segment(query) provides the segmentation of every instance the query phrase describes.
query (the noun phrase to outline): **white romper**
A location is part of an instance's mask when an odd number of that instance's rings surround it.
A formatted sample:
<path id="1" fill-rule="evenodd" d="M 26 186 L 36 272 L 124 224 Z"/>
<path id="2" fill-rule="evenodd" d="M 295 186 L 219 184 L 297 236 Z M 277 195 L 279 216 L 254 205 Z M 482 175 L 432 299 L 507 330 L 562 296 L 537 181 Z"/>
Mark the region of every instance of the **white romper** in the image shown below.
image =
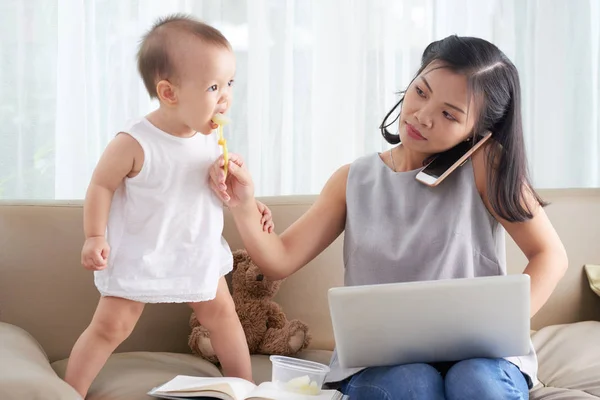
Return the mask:
<path id="1" fill-rule="evenodd" d="M 114 194 L 107 226 L 107 240 L 111 248 L 107 268 L 95 273 L 95 283 L 101 295 L 119 297 L 146 303 L 189 302 L 207 301 L 215 297 L 219 279 L 232 270 L 232 255 L 228 245 L 222 236 L 223 226 L 223 205 L 211 189 L 209 183 L 209 168 L 220 154 L 216 133 L 205 135 L 199 133 L 189 138 L 179 138 L 158 129 L 143 117 L 130 122 L 124 132 L 132 136 L 143 147 L 144 161 L 140 173 L 132 178 L 126 178 Z"/>

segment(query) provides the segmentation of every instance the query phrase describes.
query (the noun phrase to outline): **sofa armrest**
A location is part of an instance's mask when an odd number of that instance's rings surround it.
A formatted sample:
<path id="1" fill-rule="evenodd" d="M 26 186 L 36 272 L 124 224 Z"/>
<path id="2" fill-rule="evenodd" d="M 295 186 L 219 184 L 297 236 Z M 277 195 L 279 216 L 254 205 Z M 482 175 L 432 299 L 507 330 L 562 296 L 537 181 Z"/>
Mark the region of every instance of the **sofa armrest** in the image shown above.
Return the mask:
<path id="1" fill-rule="evenodd" d="M 7 400 L 37 399 L 60 400 L 80 400 L 81 396 L 69 385 L 58 377 L 50 365 L 47 356 L 38 342 L 26 331 L 16 326 L 6 323 L 0 322 L 0 399 Z"/>

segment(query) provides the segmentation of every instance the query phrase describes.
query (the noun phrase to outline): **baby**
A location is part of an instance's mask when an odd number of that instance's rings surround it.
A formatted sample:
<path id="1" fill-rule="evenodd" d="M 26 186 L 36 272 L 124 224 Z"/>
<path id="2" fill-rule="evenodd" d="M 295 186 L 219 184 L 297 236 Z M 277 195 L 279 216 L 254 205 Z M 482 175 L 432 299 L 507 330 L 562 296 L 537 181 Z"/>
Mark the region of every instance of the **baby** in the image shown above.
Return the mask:
<path id="1" fill-rule="evenodd" d="M 115 348 L 130 335 L 146 303 L 188 303 L 201 323 L 210 331 L 214 349 L 226 375 L 252 380 L 250 360 L 246 339 L 224 277 L 232 268 L 232 253 L 222 236 L 223 226 L 222 203 L 209 187 L 208 169 L 220 155 L 216 134 L 215 114 L 225 114 L 231 105 L 235 58 L 229 42 L 217 29 L 186 16 L 176 15 L 159 20 L 143 38 L 138 54 L 138 69 L 150 96 L 158 99 L 160 107 L 145 117 L 131 121 L 108 145 L 93 174 L 84 204 L 84 228 L 86 239 L 82 252 L 82 265 L 95 273 L 95 282 L 101 297 L 92 320 L 72 349 L 65 378 L 84 398 L 92 382 Z M 259 202 L 258 207 L 264 217 L 263 229 L 271 233 L 273 227 L 269 210 Z"/>

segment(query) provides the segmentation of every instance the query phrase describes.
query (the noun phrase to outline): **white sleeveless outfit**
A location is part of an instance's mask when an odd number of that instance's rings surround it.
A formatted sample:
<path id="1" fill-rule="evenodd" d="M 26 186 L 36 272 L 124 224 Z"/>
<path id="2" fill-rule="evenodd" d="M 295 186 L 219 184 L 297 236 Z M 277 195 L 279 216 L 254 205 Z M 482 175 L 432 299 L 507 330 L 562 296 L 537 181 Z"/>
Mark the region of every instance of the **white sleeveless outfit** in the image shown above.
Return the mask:
<path id="1" fill-rule="evenodd" d="M 228 245 L 222 236 L 223 226 L 223 212 L 222 203 L 212 191 L 209 184 L 209 168 L 220 155 L 217 134 L 205 135 L 199 133 L 189 138 L 180 138 L 169 134 L 155 127 L 146 118 L 131 121 L 123 132 L 132 136 L 143 148 L 144 160 L 140 173 L 132 178 L 126 178 L 114 194 L 107 226 L 107 240 L 111 248 L 107 268 L 94 273 L 96 286 L 102 296 L 115 296 L 145 303 L 186 302 L 208 301 L 215 297 L 219 279 L 232 270 L 232 255 Z"/>

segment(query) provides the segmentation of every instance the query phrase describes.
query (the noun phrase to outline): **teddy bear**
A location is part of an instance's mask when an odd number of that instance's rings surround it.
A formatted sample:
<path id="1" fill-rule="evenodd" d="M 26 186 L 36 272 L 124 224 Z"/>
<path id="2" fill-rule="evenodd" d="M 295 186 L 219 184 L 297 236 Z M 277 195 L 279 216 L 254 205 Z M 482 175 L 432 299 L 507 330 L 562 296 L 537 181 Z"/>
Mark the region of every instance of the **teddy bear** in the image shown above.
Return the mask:
<path id="1" fill-rule="evenodd" d="M 244 249 L 233 252 L 232 295 L 236 310 L 244 330 L 249 348 L 250 354 L 285 355 L 293 355 L 304 349 L 309 345 L 311 338 L 308 326 L 299 320 L 288 320 L 281 307 L 276 303 L 272 299 L 277 292 L 283 280 L 271 280 L 262 274 Z M 188 343 L 192 352 L 213 363 L 218 364 L 218 360 L 212 347 L 208 330 L 200 325 L 193 312 L 190 319 L 191 332 Z"/>

